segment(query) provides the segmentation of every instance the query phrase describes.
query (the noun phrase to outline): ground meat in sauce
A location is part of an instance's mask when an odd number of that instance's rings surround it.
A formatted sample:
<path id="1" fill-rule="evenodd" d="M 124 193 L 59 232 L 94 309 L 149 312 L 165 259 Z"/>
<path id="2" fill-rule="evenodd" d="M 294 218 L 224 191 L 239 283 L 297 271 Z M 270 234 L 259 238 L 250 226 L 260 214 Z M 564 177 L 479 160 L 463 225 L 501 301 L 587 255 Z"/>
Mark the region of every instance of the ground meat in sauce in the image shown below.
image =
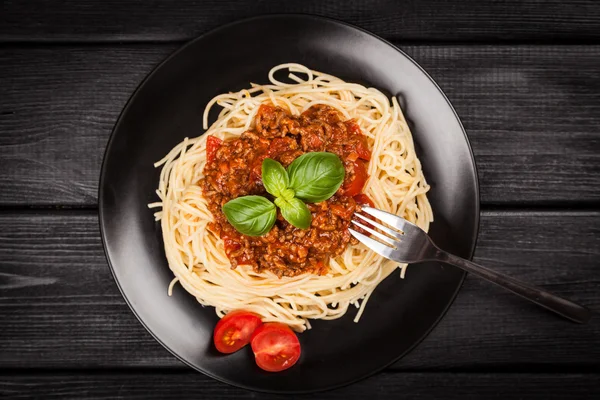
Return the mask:
<path id="1" fill-rule="evenodd" d="M 292 116 L 283 109 L 263 104 L 256 115 L 255 128 L 242 134 L 239 138 L 207 145 L 207 161 L 204 171 L 205 177 L 199 182 L 215 221 L 209 224 L 209 229 L 224 240 L 225 250 L 233 269 L 238 265 L 252 265 L 257 272 L 268 270 L 279 276 L 294 276 L 305 273 L 324 274 L 328 271 L 328 258 L 340 255 L 349 243 L 356 244 L 348 229 L 352 215 L 358 206 L 354 198 L 362 189 L 366 172 L 355 172 L 359 163 L 364 166 L 370 157 L 365 138 L 352 120 L 344 121 L 342 115 L 330 106 L 315 105 L 299 116 Z M 285 167 L 302 154 L 315 151 L 326 151 L 338 155 L 346 167 L 346 177 L 340 190 L 331 198 L 323 202 L 308 205 L 312 215 L 311 228 L 304 230 L 296 228 L 283 219 L 279 212 L 274 226 L 269 233 L 261 237 L 249 237 L 238 232 L 229 224 L 221 210 L 222 205 L 232 199 L 247 195 L 263 195 L 272 199 L 264 189 L 261 179 L 261 169 L 264 158 L 269 157 L 279 162 Z"/>

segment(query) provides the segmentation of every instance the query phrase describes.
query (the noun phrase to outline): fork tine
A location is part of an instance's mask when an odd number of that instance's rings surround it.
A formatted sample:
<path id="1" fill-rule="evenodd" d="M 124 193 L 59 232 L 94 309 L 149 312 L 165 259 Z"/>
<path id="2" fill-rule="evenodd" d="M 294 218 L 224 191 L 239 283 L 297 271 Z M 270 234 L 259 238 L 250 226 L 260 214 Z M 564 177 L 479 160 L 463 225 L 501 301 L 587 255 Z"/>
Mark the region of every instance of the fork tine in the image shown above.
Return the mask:
<path id="1" fill-rule="evenodd" d="M 403 233 L 396 231 L 385 226 L 360 214 L 355 212 L 354 216 L 358 217 L 377 228 L 391 236 L 392 236 L 398 239 L 402 239 Z"/>
<path id="2" fill-rule="evenodd" d="M 389 225 L 399 229 L 406 233 L 406 230 L 414 227 L 420 229 L 415 225 L 405 219 L 390 213 L 376 209 L 371 207 L 364 206 L 360 208 L 362 211 L 367 213 L 384 222 Z"/>
<path id="3" fill-rule="evenodd" d="M 385 235 L 358 222 L 354 220 L 350 221 L 357 226 L 377 237 L 384 242 L 390 245 L 391 246 L 396 247 L 396 243 L 394 243 L 394 240 L 388 236 Z"/>
<path id="4" fill-rule="evenodd" d="M 365 245 L 376 253 L 386 258 L 390 258 L 392 253 L 394 249 L 385 245 L 358 232 L 351 228 L 349 228 L 349 232 L 357 239 Z"/>

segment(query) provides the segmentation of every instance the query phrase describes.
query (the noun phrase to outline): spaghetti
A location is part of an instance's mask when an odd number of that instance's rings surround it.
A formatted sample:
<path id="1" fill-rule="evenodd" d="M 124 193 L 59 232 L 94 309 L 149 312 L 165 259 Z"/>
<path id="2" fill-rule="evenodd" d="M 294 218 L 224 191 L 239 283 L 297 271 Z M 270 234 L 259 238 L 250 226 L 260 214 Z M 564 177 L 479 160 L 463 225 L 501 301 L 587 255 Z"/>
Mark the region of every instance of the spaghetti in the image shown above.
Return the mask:
<path id="1" fill-rule="evenodd" d="M 281 64 L 269 71 L 269 85 L 252 84 L 250 88 L 234 93 L 221 94 L 211 100 L 204 111 L 203 122 L 205 134 L 199 137 L 185 140 L 176 146 L 154 166 L 162 167 L 157 194 L 161 200 L 148 206 L 161 208 L 154 216 L 160 222 L 168 264 L 175 277 L 168 289 L 170 295 L 177 281 L 203 305 L 214 306 L 219 317 L 233 309 L 243 309 L 259 314 L 264 322 L 274 321 L 286 324 L 298 332 L 310 328 L 309 319 L 335 319 L 345 314 L 352 304 L 359 309 L 354 321 L 359 319 L 370 296 L 380 282 L 398 268 L 402 278 L 407 267 L 379 256 L 362 245 L 350 246 L 339 256 L 329 260 L 329 271 L 324 275 L 304 274 L 291 277 L 278 277 L 270 271 L 258 272 L 243 264 L 232 270 L 221 239 L 206 228 L 213 218 L 198 182 L 202 179 L 206 156 L 206 140 L 209 135 L 225 140 L 234 138 L 251 129 L 256 114 L 261 104 L 267 103 L 284 109 L 293 115 L 299 115 L 314 105 L 327 105 L 337 110 L 347 119 L 353 119 L 366 137 L 372 154 L 368 169 L 369 178 L 363 190 L 373 201 L 376 208 L 402 216 L 427 231 L 433 216 L 426 194 L 429 189 L 416 154 L 411 134 L 396 98 L 391 101 L 380 91 L 311 70 L 299 64 Z M 222 107 L 215 123 L 208 127 L 208 114 L 214 105 Z M 291 83 L 282 82 L 275 77 L 276 72 L 288 69 Z"/>

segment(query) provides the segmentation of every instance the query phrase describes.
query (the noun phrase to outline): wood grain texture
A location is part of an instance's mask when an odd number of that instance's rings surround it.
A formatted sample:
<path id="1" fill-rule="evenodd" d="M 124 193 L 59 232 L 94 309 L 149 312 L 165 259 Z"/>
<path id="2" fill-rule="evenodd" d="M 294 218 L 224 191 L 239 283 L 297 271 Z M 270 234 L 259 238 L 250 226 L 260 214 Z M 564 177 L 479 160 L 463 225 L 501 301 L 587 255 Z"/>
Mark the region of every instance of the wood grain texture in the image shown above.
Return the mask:
<path id="1" fill-rule="evenodd" d="M 183 368 L 182 364 L 152 339 L 126 306 L 114 282 L 104 258 L 95 213 L 81 211 L 59 212 L 0 212 L 0 368 L 112 368 L 148 367 Z M 475 278 L 468 277 L 455 303 L 443 320 L 416 350 L 392 367 L 396 371 L 521 371 L 525 372 L 557 370 L 577 372 L 596 370 L 600 367 L 600 318 L 595 318 L 587 325 L 578 325 L 567 322 L 516 297 Z M 483 213 L 480 236 L 475 259 L 483 264 L 552 290 L 600 311 L 599 269 L 600 249 L 600 212 L 490 212 Z"/>
<path id="2" fill-rule="evenodd" d="M 343 388 L 318 394 L 294 396 L 285 395 L 261 394 L 232 387 L 197 373 L 173 374 L 139 373 L 114 375 L 58 374 L 21 376 L 0 375 L 0 395 L 7 400 L 14 400 L 34 397 L 48 399 L 140 399 L 146 400 L 159 399 L 233 399 L 237 400 L 248 399 L 278 400 L 291 398 L 332 400 L 353 398 L 358 399 L 372 398 L 379 399 L 438 399 L 443 392 L 443 399 L 463 399 L 467 398 L 490 399 L 518 398 L 525 399 L 591 399 L 600 396 L 600 374 L 502 374 L 400 373 L 383 373 Z"/>
<path id="3" fill-rule="evenodd" d="M 97 189 L 103 153 L 114 124 L 126 102 L 137 86 L 156 64 L 170 53 L 175 47 L 138 46 L 134 49 L 124 48 L 68 48 L 54 47 L 30 49 L 5 49 L 0 52 L 0 171 L 0 185 L 7 187 L 2 204 L 50 204 L 89 205 L 97 203 Z"/>
<path id="4" fill-rule="evenodd" d="M 211 29 L 242 18 L 271 13 L 309 13 L 340 19 L 360 26 L 386 38 L 420 40 L 456 40 L 471 41 L 515 39 L 519 40 L 600 39 L 600 8 L 595 0 L 575 0 L 567 2 L 556 0 L 506 0 L 498 2 L 470 0 L 466 1 L 424 0 L 351 0 L 347 1 L 295 0 L 288 1 L 272 0 L 206 0 L 202 1 L 188 0 L 178 1 L 175 8 L 169 0 L 145 2 L 129 0 L 69 0 L 49 3 L 41 0 L 3 1 L 0 16 L 0 41 L 158 41 L 187 40 Z"/>
<path id="5" fill-rule="evenodd" d="M 600 75 L 600 46 L 402 46 L 405 50 L 427 69 L 452 101 L 466 128 L 474 150 L 479 171 L 482 202 L 486 204 L 527 204 L 594 203 L 600 200 Z M 130 95 L 153 67 L 179 46 L 175 45 L 144 45 L 75 47 L 67 46 L 0 49 L 0 183 L 0 205 L 54 205 L 95 206 L 97 202 L 97 186 L 103 152 L 114 123 Z"/>

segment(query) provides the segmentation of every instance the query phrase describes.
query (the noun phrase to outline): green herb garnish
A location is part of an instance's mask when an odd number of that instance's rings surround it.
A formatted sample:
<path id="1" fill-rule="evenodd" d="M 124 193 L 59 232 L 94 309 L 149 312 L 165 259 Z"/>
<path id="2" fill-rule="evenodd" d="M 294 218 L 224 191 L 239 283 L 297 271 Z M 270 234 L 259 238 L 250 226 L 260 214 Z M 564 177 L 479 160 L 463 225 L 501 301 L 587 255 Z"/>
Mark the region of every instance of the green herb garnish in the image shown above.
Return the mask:
<path id="1" fill-rule="evenodd" d="M 290 187 L 294 190 L 297 197 L 304 201 L 314 203 L 324 201 L 330 198 L 339 188 L 343 182 L 345 175 L 345 169 L 341 161 L 335 154 L 326 152 L 311 152 L 303 155 L 294 160 L 287 169 L 290 181 Z"/>
<path id="2" fill-rule="evenodd" d="M 262 196 L 245 196 L 234 199 L 226 203 L 222 209 L 229 223 L 237 230 L 243 234 L 250 236 L 260 236 L 268 233 L 276 221 L 276 205 L 280 209 L 283 217 L 294 226 L 301 229 L 306 229 L 310 227 L 312 216 L 305 202 L 315 203 L 327 200 L 337 191 L 343 182 L 345 175 L 345 169 L 340 159 L 334 153 L 320 152 L 310 152 L 295 159 L 286 171 L 280 163 L 267 157 L 262 164 L 262 180 L 267 192 L 275 197 L 274 203 Z"/>
<path id="3" fill-rule="evenodd" d="M 276 198 L 275 203 L 280 209 L 282 216 L 289 222 L 296 227 L 302 229 L 306 229 L 310 227 L 312 217 L 310 211 L 305 203 L 301 200 L 297 198 L 293 198 L 289 200 L 282 198 Z"/>
<path id="4" fill-rule="evenodd" d="M 269 232 L 274 224 L 276 217 L 276 208 L 274 204 L 266 198 L 261 196 L 244 196 L 229 201 L 221 208 L 230 224 L 241 233 L 250 236 L 261 236 Z"/>

